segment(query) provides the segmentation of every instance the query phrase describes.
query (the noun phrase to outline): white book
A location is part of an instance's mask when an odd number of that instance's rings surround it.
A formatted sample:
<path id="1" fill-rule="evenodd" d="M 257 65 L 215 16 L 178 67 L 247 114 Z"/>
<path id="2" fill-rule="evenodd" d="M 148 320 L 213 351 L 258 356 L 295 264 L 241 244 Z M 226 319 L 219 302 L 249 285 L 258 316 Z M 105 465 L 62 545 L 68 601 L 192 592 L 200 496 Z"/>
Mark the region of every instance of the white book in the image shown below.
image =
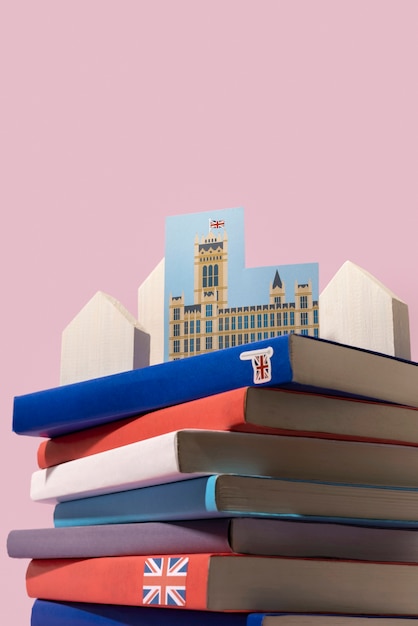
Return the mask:
<path id="1" fill-rule="evenodd" d="M 30 495 L 33 500 L 53 503 L 122 491 L 216 474 L 236 474 L 296 480 L 414 488 L 418 488 L 418 447 L 314 438 L 298 436 L 271 435 L 190 429 L 174 431 L 147 439 L 36 471 L 32 475 Z"/>

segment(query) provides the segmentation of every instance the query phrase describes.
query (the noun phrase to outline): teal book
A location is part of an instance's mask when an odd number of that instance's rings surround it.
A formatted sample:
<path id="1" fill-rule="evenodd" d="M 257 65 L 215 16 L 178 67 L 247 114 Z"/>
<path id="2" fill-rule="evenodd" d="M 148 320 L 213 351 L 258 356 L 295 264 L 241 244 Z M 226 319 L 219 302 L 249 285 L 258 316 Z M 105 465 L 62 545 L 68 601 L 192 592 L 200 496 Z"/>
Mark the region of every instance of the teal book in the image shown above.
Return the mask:
<path id="1" fill-rule="evenodd" d="M 46 437 L 53 437 L 159 409 L 246 386 L 267 386 L 365 398 L 418 407 L 418 370 L 417 363 L 304 335 L 290 334 L 273 337 L 249 344 L 237 346 L 155 365 L 15 397 L 13 413 L 13 429 L 17 434 Z"/>
<path id="2" fill-rule="evenodd" d="M 265 517 L 285 519 L 304 519 L 308 521 L 340 521 L 344 523 L 384 524 L 416 527 L 418 520 L 418 488 L 388 488 L 381 486 L 355 485 L 312 481 L 288 480 L 228 474 L 220 474 L 205 477 L 62 502 L 56 505 L 54 511 L 54 525 L 58 527 L 160 521 L 191 520 L 230 517 Z"/>

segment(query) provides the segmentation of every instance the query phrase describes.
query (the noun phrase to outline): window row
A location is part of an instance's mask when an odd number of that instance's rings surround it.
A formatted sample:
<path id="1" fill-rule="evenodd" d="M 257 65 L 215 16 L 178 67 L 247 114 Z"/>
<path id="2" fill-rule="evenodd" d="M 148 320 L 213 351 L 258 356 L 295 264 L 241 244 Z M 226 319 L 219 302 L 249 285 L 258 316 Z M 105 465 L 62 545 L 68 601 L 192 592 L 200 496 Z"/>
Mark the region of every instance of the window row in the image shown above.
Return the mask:
<path id="1" fill-rule="evenodd" d="M 294 319 L 295 311 L 285 311 L 283 312 L 278 312 L 262 313 L 247 315 L 241 315 L 222 318 L 220 320 L 225 319 L 225 324 L 229 324 L 229 318 L 231 321 L 231 328 L 235 328 L 236 323 L 238 328 L 255 328 L 255 322 L 257 319 L 257 327 L 268 326 L 268 319 L 270 319 L 270 326 L 282 326 L 281 320 L 283 316 L 283 325 L 287 325 L 287 319 Z M 173 310 L 173 320 L 175 321 L 180 320 L 181 308 L 176 306 Z M 213 317 L 213 304 L 207 304 L 205 308 L 206 317 Z M 307 309 L 307 296 L 300 296 L 300 309 Z M 314 323 L 317 323 L 318 317 L 318 309 L 313 309 L 314 319 Z M 307 316 L 307 312 L 300 314 Z M 194 323 L 194 321 L 190 321 L 190 325 Z M 277 322 L 274 321 L 276 315 Z M 292 325 L 291 320 L 289 325 Z"/>
<path id="2" fill-rule="evenodd" d="M 260 332 L 232 334 L 218 337 L 218 344 L 217 348 L 220 349 L 247 344 L 251 342 L 259 341 L 269 338 L 293 333 L 294 331 L 288 331 L 266 331 Z M 213 336 L 209 336 L 202 338 L 193 338 L 181 340 L 173 340 L 173 353 L 179 353 L 182 351 L 186 354 L 201 351 L 201 345 L 205 351 L 216 349 L 215 342 Z M 302 329 L 299 334 L 308 335 L 308 329 Z M 318 338 L 319 334 L 317 327 L 314 330 L 314 336 Z"/>
<path id="3" fill-rule="evenodd" d="M 295 312 L 286 312 L 284 313 L 244 316 L 233 316 L 230 318 L 219 318 L 218 323 L 218 328 L 219 332 L 260 328 L 295 326 Z M 200 320 L 184 321 L 184 334 L 200 334 L 201 325 Z M 309 325 L 309 317 L 307 312 L 300 313 L 300 325 L 305 326 Z M 205 320 L 205 333 L 213 333 L 213 320 Z M 173 336 L 180 336 L 180 324 L 176 322 L 173 326 Z M 314 313 L 314 324 L 318 324 L 318 316 Z"/>
<path id="4" fill-rule="evenodd" d="M 291 311 L 289 312 L 282 312 L 232 316 L 224 318 L 220 317 L 218 323 L 218 328 L 220 332 L 224 331 L 235 330 L 288 326 L 295 326 L 295 312 Z M 184 321 L 184 334 L 200 334 L 201 330 L 201 322 L 198 318 L 197 320 Z M 303 326 L 309 325 L 309 312 L 300 312 L 300 325 Z M 173 336 L 180 336 L 180 324 L 178 323 L 173 325 Z M 206 333 L 212 332 L 212 320 L 206 320 Z M 314 309 L 313 314 L 313 323 L 318 325 L 318 309 Z M 206 305 L 206 317 L 212 317 L 212 305 Z M 173 315 L 174 320 L 179 320 L 179 315 Z M 174 313 L 180 309 L 173 309 Z"/>

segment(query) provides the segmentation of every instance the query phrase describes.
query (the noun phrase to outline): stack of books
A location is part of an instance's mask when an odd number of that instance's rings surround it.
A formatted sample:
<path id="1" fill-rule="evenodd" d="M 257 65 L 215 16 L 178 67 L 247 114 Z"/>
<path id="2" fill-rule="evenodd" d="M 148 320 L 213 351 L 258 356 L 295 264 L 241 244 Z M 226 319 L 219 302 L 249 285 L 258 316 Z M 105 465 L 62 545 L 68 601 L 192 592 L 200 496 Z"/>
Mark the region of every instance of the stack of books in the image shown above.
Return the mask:
<path id="1" fill-rule="evenodd" d="M 27 594 L 34 599 L 32 625 L 96 624 L 109 625 L 196 624 L 287 626 L 293 624 L 404 625 L 418 617 L 418 369 L 417 363 L 306 336 L 289 335 L 14 398 L 13 430 L 19 434 L 45 437 L 38 450 L 39 469 L 32 476 L 31 499 L 54 505 L 54 528 L 11 530 L 7 548 L 10 557 L 30 559 L 26 579 Z"/>

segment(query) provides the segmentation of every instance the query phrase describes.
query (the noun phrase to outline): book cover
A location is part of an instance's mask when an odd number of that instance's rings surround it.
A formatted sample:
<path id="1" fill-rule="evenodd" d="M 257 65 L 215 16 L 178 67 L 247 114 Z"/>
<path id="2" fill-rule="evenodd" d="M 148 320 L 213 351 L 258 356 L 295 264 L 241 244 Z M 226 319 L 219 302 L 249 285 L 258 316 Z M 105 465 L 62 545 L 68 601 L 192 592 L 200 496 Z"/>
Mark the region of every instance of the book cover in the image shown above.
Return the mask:
<path id="1" fill-rule="evenodd" d="M 82 382 L 14 397 L 13 430 L 18 434 L 49 437 L 63 434 L 187 401 L 246 386 L 284 386 L 301 390 L 325 392 L 340 395 L 346 394 L 414 406 L 418 406 L 418 369 L 416 363 L 307 336 L 292 334 L 272 338 L 246 346 L 239 346 Z"/>
<path id="2" fill-rule="evenodd" d="M 278 519 L 236 517 L 238 518 L 171 522 L 148 522 L 128 524 L 108 524 L 92 526 L 81 526 L 12 530 L 7 537 L 7 550 L 10 557 L 37 559 L 48 558 L 90 558 L 104 556 L 213 552 L 249 554 L 271 556 L 309 557 L 394 562 L 418 562 L 418 522 L 414 528 L 402 529 L 375 525 L 374 527 L 356 525 L 299 521 L 286 521 Z"/>
<path id="3" fill-rule="evenodd" d="M 9 532 L 7 539 L 7 549 L 9 557 L 18 558 L 74 558 L 164 553 L 232 552 L 231 542 L 235 532 L 234 520 L 224 519 L 203 520 L 168 522 L 152 522 L 125 524 L 109 524 L 90 526 L 75 526 L 51 528 L 16 529 Z M 246 534 L 244 529 L 238 529 L 240 535 Z"/>
<path id="4" fill-rule="evenodd" d="M 194 626 L 198 624 L 213 626 L 306 626 L 312 625 L 337 626 L 407 626 L 418 621 L 417 619 L 409 618 L 378 616 L 333 615 L 252 613 L 248 614 L 244 613 L 200 611 L 193 610 L 179 611 L 167 608 L 144 607 L 68 602 L 57 602 L 37 599 L 33 604 L 31 618 L 31 626 L 71 626 L 75 624 L 79 626 L 90 626 L 96 624 L 100 626 L 161 626 L 161 624 L 172 626 Z"/>
<path id="5" fill-rule="evenodd" d="M 223 474 L 164 484 L 58 503 L 54 509 L 54 525 L 58 527 L 100 524 L 185 520 L 227 517 L 277 517 L 293 519 L 304 519 L 325 521 L 329 518 L 350 523 L 354 520 L 365 523 L 370 520 L 375 524 L 389 520 L 391 525 L 395 523 L 416 525 L 418 518 L 418 489 L 376 487 L 309 481 L 285 480 Z"/>
<path id="6" fill-rule="evenodd" d="M 175 431 L 71 461 L 50 468 L 38 470 L 32 474 L 30 493 L 32 500 L 53 503 L 191 479 L 205 475 L 229 473 L 287 479 L 309 480 L 405 487 L 416 487 L 418 472 L 418 448 L 395 445 L 314 438 L 191 429 Z"/>
<path id="7" fill-rule="evenodd" d="M 227 613 L 191 610 L 187 611 L 178 611 L 168 608 L 158 608 L 150 606 L 129 606 L 91 603 L 59 602 L 36 599 L 33 605 L 31 615 L 31 626 L 161 626 L 166 624 L 170 626 L 194 626 L 198 624 L 204 626 L 247 626 L 247 613 Z M 260 623 L 256 621 L 253 626 Z"/>
<path id="8" fill-rule="evenodd" d="M 350 626 L 408 626 L 412 626 L 418 620 L 410 617 L 393 617 L 382 615 L 377 615 L 373 616 L 369 615 L 329 614 L 292 614 L 289 613 L 285 614 L 252 614 L 248 615 L 247 626 Z"/>
<path id="9" fill-rule="evenodd" d="M 41 441 L 37 451 L 37 462 L 41 469 L 160 435 L 171 431 L 189 428 L 321 437 L 418 445 L 418 409 L 399 405 L 364 401 L 316 393 L 298 392 L 275 388 L 253 386 L 236 389 L 161 409 L 137 417 L 122 419 L 99 426 Z"/>
<path id="10" fill-rule="evenodd" d="M 29 597 L 58 601 L 69 601 L 140 606 L 168 607 L 181 611 L 189 609 L 215 611 L 346 613 L 418 616 L 418 564 L 383 563 L 320 559 L 305 559 L 213 554 L 191 554 L 185 555 L 123 556 L 86 559 L 43 559 L 30 561 L 26 574 L 26 586 Z"/>

